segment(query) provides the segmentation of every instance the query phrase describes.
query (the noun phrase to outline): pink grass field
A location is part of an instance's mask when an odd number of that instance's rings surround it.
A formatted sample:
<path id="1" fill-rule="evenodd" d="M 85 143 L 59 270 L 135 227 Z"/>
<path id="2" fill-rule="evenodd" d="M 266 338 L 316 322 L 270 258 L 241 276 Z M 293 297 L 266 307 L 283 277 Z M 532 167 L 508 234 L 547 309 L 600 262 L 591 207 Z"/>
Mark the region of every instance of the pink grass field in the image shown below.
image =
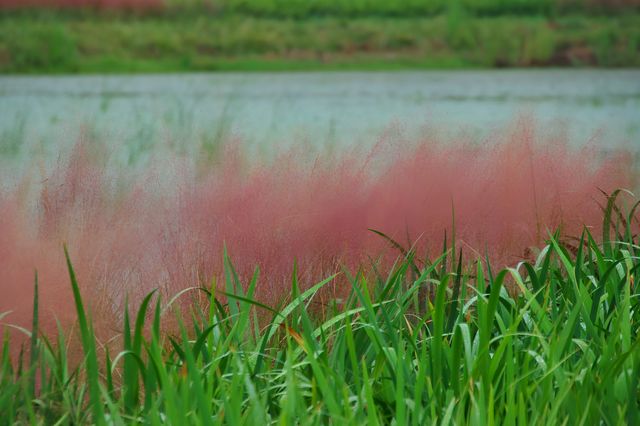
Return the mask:
<path id="1" fill-rule="evenodd" d="M 256 297 L 274 306 L 288 295 L 293 264 L 297 261 L 301 284 L 306 287 L 346 266 L 352 270 L 375 261 L 388 268 L 400 253 L 368 228 L 379 230 L 406 246 L 413 244 L 421 256 L 438 254 L 442 247 L 445 229 L 451 237 L 454 218 L 457 247 L 462 247 L 466 260 L 476 260 L 487 253 L 496 266 L 512 265 L 531 256 L 531 247 L 540 247 L 550 231 L 560 228 L 564 236 L 578 235 L 585 224 L 597 232 L 603 217 L 598 202 L 605 200 L 600 190 L 609 192 L 617 188 L 635 188 L 637 181 L 632 156 L 624 152 L 601 154 L 596 148 L 571 149 L 562 137 L 548 137 L 536 131 L 534 125 L 524 121 L 491 137 L 485 144 L 427 138 L 417 143 L 382 141 L 369 151 L 356 149 L 335 154 L 304 155 L 304 149 L 285 151 L 269 161 L 249 160 L 241 148 L 225 148 L 212 164 L 193 166 L 183 159 L 172 160 L 171 167 L 150 165 L 144 173 L 115 178 L 81 142 L 66 161 L 42 176 L 28 172 L 20 183 L 0 194 L 0 312 L 13 311 L 1 321 L 28 326 L 30 320 L 34 274 L 38 270 L 44 328 L 53 328 L 55 317 L 65 324 L 73 318 L 73 305 L 62 245 L 67 244 L 84 296 L 91 306 L 100 330 L 118 329 L 126 293 L 134 305 L 142 295 L 158 287 L 168 296 L 190 286 L 209 285 L 213 277 L 220 277 L 225 244 L 239 274 L 246 279 L 258 265 L 261 271 Z M 343 292 L 339 279 L 331 292 Z"/>

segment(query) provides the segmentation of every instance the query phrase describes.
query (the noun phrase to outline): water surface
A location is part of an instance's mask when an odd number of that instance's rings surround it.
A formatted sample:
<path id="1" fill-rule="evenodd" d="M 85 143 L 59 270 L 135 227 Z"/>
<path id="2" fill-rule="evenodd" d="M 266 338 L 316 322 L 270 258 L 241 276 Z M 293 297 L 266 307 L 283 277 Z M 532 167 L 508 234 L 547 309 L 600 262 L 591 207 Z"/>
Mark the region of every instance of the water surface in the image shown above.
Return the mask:
<path id="1" fill-rule="evenodd" d="M 79 131 L 100 136 L 118 149 L 139 153 L 169 146 L 190 151 L 192 145 L 232 135 L 265 149 L 275 144 L 295 144 L 304 141 L 316 144 L 372 144 L 386 129 L 399 129 L 409 137 L 419 137 L 433 130 L 484 135 L 510 122 L 519 114 L 533 115 L 542 128 L 566 127 L 574 144 L 586 143 L 595 135 L 604 148 L 640 145 L 640 70 L 492 70 L 488 71 L 272 73 L 248 73 L 94 76 L 0 77 L 0 154 L 22 156 L 38 152 L 54 156 L 77 139 Z"/>

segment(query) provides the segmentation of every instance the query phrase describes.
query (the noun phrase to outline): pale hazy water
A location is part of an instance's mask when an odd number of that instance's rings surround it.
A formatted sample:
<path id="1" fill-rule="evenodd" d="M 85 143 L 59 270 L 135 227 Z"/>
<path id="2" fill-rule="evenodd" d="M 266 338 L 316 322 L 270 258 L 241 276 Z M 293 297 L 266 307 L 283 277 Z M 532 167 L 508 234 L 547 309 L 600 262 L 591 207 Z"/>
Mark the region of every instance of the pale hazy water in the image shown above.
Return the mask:
<path id="1" fill-rule="evenodd" d="M 203 140 L 234 135 L 263 150 L 278 144 L 287 145 L 304 141 L 320 145 L 373 144 L 385 129 L 401 129 L 408 138 L 416 138 L 433 128 L 450 133 L 462 132 L 484 135 L 513 121 L 519 113 L 534 116 L 542 129 L 566 126 L 573 142 L 579 144 L 589 141 L 595 133 L 604 150 L 622 145 L 633 148 L 640 145 L 640 70 L 506 70 L 500 71 L 377 72 L 169 74 L 164 75 L 0 77 L 0 155 L 10 155 L 14 166 L 36 155 L 57 156 L 75 141 L 80 129 L 99 136 L 129 158 L 169 147 L 173 150 L 190 152 Z"/>

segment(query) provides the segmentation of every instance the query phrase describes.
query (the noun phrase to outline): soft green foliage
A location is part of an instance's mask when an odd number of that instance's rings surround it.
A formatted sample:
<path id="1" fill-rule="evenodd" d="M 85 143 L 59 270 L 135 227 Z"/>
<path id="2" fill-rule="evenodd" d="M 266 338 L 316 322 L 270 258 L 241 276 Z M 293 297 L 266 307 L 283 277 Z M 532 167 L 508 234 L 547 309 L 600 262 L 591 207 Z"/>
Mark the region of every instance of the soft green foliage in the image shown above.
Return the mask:
<path id="1" fill-rule="evenodd" d="M 449 12 L 452 3 L 457 3 L 456 7 L 463 8 L 467 14 L 478 16 L 519 15 L 538 15 L 553 16 L 574 13 L 600 15 L 612 15 L 626 13 L 640 8 L 637 0 L 445 0 L 31 0 L 22 2 L 14 0 L 0 0 L 0 12 L 7 11 L 12 14 L 16 11 L 28 13 L 64 9 L 64 13 L 83 16 L 99 14 L 109 16 L 128 16 L 198 14 L 213 16 L 233 14 L 281 18 L 303 18 L 323 16 L 334 16 L 344 18 L 368 16 L 406 17 L 421 16 L 432 16 Z"/>
<path id="2" fill-rule="evenodd" d="M 346 20 L 334 17 L 320 17 L 298 20 L 248 17 L 237 15 L 206 17 L 188 15 L 175 17 L 153 16 L 142 19 L 113 19 L 97 16 L 93 17 L 9 15 L 0 18 L 0 73 L 33 72 L 135 72 L 213 70 L 334 69 L 374 69 L 517 66 L 640 66 L 640 14 L 610 17 L 562 17 L 552 20 L 539 16 L 493 17 L 473 17 L 452 5 L 448 14 L 435 17 L 412 18 L 366 17 Z"/>
<path id="3" fill-rule="evenodd" d="M 334 15 L 348 17 L 368 15 L 401 16 L 431 15 L 447 12 L 450 4 L 456 2 L 469 13 L 477 15 L 524 14 L 553 14 L 571 12 L 601 13 L 615 11 L 622 11 L 637 8 L 638 4 L 632 0 L 625 0 L 613 2 L 605 0 L 444 0 L 276 0 L 166 0 L 168 10 L 208 10 L 218 13 L 231 12 L 265 16 L 288 17 L 302 17 L 318 15 Z"/>
<path id="4" fill-rule="evenodd" d="M 40 22 L 34 21 L 29 27 L 28 36 L 24 37 L 20 35 L 24 29 L 20 22 L 4 21 L 2 26 L 3 40 L 0 50 L 0 57 L 3 50 L 10 57 L 10 61 L 16 69 L 47 69 L 54 71 L 72 70 L 76 61 L 77 47 L 72 35 L 64 25 L 49 21 Z"/>
<path id="5" fill-rule="evenodd" d="M 0 409 L 5 423 L 214 424 L 578 424 L 638 424 L 640 392 L 639 288 L 633 281 L 640 264 L 635 204 L 626 214 L 616 201 L 622 192 L 617 190 L 603 209 L 605 219 L 601 245 L 586 229 L 577 243 L 562 242 L 555 233 L 533 263 L 522 262 L 514 268 L 496 271 L 481 261 L 472 266 L 445 243 L 443 254 L 431 262 L 420 263 L 413 252 L 402 250 L 404 258 L 386 278 L 364 273 L 341 275 L 351 286 L 349 297 L 320 316 L 311 307 L 321 288 L 334 282 L 332 276 L 301 293 L 294 268 L 290 304 L 278 310 L 252 300 L 259 279 L 257 271 L 249 283 L 241 283 L 226 256 L 224 286 L 213 284 L 210 289 L 187 289 L 164 306 L 157 294 L 151 292 L 140 305 L 133 324 L 128 310 L 123 314 L 122 350 L 113 357 L 108 350 L 99 350 L 89 314 L 85 311 L 70 261 L 69 270 L 76 303 L 84 358 L 77 367 L 69 364 L 63 332 L 55 344 L 43 336 L 31 336 L 35 353 L 28 365 L 9 356 L 12 342 L 5 338 L 0 361 Z M 207 305 L 194 304 L 188 321 L 173 307 L 189 292 L 206 295 Z M 173 332 L 161 330 L 166 317 L 177 319 Z M 38 323 L 37 297 L 34 301 L 34 331 Z"/>

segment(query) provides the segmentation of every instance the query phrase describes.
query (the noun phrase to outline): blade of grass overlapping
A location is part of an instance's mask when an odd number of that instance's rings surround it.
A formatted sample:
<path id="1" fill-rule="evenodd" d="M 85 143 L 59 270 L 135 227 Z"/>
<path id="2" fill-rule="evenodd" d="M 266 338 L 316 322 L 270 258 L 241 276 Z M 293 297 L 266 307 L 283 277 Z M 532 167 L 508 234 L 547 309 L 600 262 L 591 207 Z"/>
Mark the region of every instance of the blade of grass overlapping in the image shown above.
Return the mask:
<path id="1" fill-rule="evenodd" d="M 35 393 L 37 372 L 38 350 L 39 318 L 39 299 L 38 278 L 38 274 L 36 270 L 34 280 L 33 312 L 32 317 L 32 325 L 30 341 L 30 363 L 29 361 L 30 376 L 29 395 L 35 398 L 36 394 Z"/>
<path id="2" fill-rule="evenodd" d="M 91 323 L 86 314 L 79 287 L 67 248 L 65 245 L 64 250 L 69 275 L 71 283 L 81 336 L 82 344 L 86 359 L 86 370 L 89 388 L 89 393 L 93 416 L 92 421 L 98 424 L 104 424 L 104 412 L 101 397 L 102 392 L 100 386 L 96 342 Z"/>

